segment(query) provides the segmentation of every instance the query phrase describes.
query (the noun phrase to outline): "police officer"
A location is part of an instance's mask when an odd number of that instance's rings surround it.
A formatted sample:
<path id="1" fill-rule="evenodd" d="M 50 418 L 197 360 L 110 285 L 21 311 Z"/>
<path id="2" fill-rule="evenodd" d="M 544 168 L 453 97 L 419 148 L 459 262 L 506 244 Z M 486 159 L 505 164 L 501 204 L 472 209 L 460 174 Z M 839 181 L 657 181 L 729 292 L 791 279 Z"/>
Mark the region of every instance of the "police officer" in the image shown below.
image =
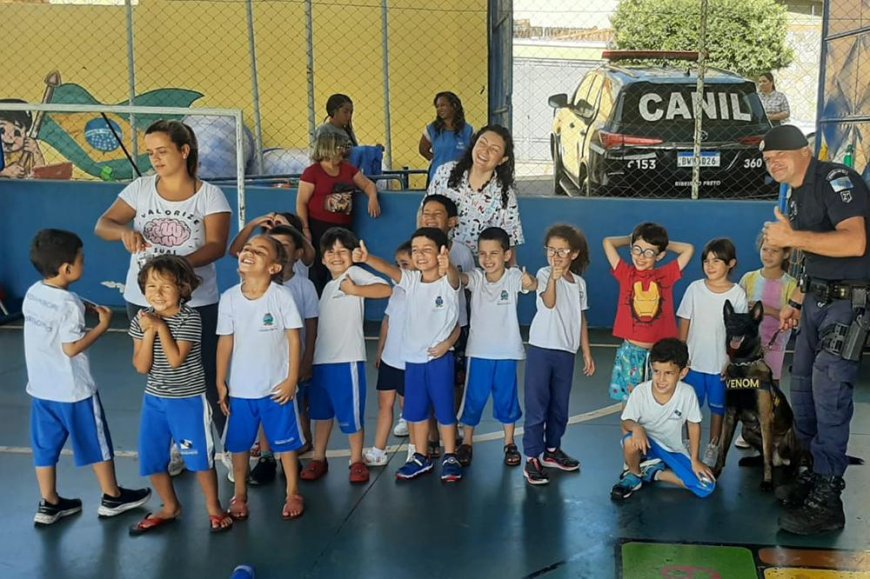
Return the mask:
<path id="1" fill-rule="evenodd" d="M 795 126 L 783 125 L 769 130 L 760 146 L 767 170 L 776 181 L 790 186 L 787 218 L 776 208 L 776 221 L 765 224 L 765 240 L 772 245 L 802 251 L 805 256 L 805 271 L 800 288 L 781 311 L 780 317 L 783 328 L 800 326 L 795 348 L 790 387 L 797 433 L 803 445 L 812 455 L 812 469 L 806 468 L 792 485 L 779 490 L 777 496 L 787 507 L 779 521 L 780 529 L 797 534 L 808 535 L 842 529 L 846 522 L 840 495 L 845 486 L 843 477 L 848 461 L 846 452 L 853 409 L 853 390 L 858 381 L 859 362 L 870 318 L 870 311 L 865 315 L 870 278 L 870 257 L 867 252 L 870 194 L 867 186 L 858 173 L 840 164 L 819 161 L 813 157 L 803 134 Z"/>

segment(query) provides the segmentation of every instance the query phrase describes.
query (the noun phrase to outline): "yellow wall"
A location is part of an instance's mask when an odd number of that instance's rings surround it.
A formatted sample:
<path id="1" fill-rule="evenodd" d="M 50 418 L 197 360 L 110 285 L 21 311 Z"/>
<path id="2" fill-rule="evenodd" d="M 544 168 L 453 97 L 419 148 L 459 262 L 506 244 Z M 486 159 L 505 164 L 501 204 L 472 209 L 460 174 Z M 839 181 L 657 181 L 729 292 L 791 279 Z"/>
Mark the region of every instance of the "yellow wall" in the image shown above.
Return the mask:
<path id="1" fill-rule="evenodd" d="M 425 167 L 425 162 L 416 151 L 422 128 L 435 117 L 431 98 L 440 90 L 454 90 L 463 100 L 468 121 L 477 127 L 485 123 L 487 107 L 487 41 L 485 1 L 442 0 L 436 4 L 420 0 L 388 0 L 393 166 Z M 193 105 L 199 107 L 242 108 L 253 131 L 253 107 L 245 5 L 243 1 L 140 0 L 134 8 L 137 93 L 168 87 L 193 89 L 206 95 Z M 60 70 L 64 82 L 83 85 L 98 101 L 112 105 L 128 99 L 128 82 L 125 7 L 108 6 L 23 4 L 3 4 L 0 35 L 4 40 L 5 67 L 0 68 L 0 96 L 39 101 L 45 88 L 41 81 L 50 70 Z M 315 93 L 316 121 L 323 121 L 326 97 L 335 91 L 351 95 L 355 104 L 354 124 L 359 138 L 364 144 L 386 143 L 380 0 L 314 0 Z M 306 148 L 308 144 L 308 110 L 304 2 L 255 0 L 254 7 L 264 147 Z"/>

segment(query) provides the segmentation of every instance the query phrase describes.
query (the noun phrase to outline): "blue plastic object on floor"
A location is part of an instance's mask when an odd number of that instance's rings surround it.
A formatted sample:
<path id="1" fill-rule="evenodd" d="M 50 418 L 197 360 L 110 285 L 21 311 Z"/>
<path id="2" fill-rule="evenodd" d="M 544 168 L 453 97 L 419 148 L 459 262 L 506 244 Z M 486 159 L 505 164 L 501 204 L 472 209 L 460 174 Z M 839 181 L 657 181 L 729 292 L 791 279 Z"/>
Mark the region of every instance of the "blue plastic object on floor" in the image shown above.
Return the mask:
<path id="1" fill-rule="evenodd" d="M 255 572 L 253 567 L 248 565 L 238 565 L 234 570 L 231 579 L 255 579 Z"/>

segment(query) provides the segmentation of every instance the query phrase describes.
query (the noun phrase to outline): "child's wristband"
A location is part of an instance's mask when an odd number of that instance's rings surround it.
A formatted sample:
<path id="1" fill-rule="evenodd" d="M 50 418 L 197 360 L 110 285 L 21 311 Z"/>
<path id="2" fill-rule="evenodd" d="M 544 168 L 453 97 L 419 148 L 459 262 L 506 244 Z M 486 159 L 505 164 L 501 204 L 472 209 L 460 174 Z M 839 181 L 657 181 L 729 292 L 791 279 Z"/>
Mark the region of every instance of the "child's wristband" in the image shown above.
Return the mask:
<path id="1" fill-rule="evenodd" d="M 789 306 L 797 310 L 801 310 L 802 308 L 802 303 L 797 302 L 791 299 L 789 299 L 787 303 Z"/>

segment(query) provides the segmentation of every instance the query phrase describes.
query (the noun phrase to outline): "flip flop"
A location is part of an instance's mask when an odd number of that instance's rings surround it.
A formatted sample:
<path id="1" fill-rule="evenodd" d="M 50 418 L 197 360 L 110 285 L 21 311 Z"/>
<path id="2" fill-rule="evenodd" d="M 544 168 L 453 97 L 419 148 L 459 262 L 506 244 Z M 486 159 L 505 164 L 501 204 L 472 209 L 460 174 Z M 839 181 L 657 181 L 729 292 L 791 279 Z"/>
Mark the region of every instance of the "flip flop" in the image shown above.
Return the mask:
<path id="1" fill-rule="evenodd" d="M 163 526 L 165 526 L 175 522 L 176 517 L 170 518 L 151 517 L 152 513 L 147 513 L 143 519 L 129 528 L 130 535 L 135 536 L 143 534 Z"/>
<path id="2" fill-rule="evenodd" d="M 234 496 L 231 500 L 229 510 L 228 508 L 227 514 L 233 519 L 239 521 L 247 520 L 249 516 L 249 512 L 247 502 L 240 499 Z"/>
<path id="3" fill-rule="evenodd" d="M 233 525 L 233 517 L 228 514 L 223 515 L 209 515 L 210 531 L 212 533 L 221 533 L 230 530 Z M 224 521 L 229 521 L 229 525 L 223 526 Z"/>
<path id="4" fill-rule="evenodd" d="M 304 512 L 304 500 L 302 496 L 297 494 L 287 498 L 282 511 L 282 518 L 285 520 L 290 520 L 298 518 L 302 516 Z M 296 510 L 296 514 L 292 515 L 289 513 Z"/>

